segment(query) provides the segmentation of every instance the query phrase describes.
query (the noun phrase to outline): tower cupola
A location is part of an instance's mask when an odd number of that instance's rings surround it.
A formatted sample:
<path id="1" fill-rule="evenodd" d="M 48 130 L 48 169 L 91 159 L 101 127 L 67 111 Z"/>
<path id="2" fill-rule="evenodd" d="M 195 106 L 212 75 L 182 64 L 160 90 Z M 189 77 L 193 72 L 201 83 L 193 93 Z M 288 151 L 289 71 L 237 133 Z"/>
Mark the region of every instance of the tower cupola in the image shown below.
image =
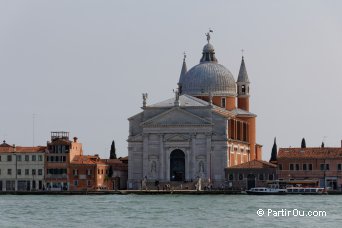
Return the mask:
<path id="1" fill-rule="evenodd" d="M 249 95 L 250 90 L 249 85 L 250 87 L 250 83 L 247 72 L 244 59 L 244 56 L 242 56 L 242 58 L 239 73 L 237 81 L 237 85 L 238 101 L 238 108 L 248 111 L 249 111 L 249 99 L 250 93 Z"/>

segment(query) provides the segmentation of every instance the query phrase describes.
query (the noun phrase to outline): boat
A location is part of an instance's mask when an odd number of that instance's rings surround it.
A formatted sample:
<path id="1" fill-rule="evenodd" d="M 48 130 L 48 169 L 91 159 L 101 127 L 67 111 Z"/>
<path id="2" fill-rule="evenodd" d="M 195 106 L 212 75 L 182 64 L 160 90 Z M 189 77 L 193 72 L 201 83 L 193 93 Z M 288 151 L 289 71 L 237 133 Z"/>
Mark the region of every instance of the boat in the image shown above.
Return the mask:
<path id="1" fill-rule="evenodd" d="M 313 195 L 320 194 L 326 194 L 326 192 L 324 188 L 314 187 L 287 187 L 286 190 L 288 194 L 311 194 L 309 195 L 315 194 Z"/>
<path id="2" fill-rule="evenodd" d="M 246 190 L 247 195 L 248 194 L 255 195 L 282 195 L 287 194 L 287 190 L 285 189 L 274 188 L 260 187 L 254 187 L 256 188 L 252 188 L 248 190 Z"/>

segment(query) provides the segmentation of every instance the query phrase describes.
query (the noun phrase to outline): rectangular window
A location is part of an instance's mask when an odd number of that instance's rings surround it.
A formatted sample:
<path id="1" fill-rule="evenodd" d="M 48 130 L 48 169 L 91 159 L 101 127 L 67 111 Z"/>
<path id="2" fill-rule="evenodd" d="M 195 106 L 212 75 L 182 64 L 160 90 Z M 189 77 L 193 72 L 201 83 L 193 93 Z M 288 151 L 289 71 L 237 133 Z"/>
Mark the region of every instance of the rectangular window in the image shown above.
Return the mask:
<path id="1" fill-rule="evenodd" d="M 221 107 L 225 108 L 226 106 L 226 98 L 221 98 Z"/>
<path id="2" fill-rule="evenodd" d="M 36 161 L 36 155 L 32 155 L 32 161 Z"/>
<path id="3" fill-rule="evenodd" d="M 29 161 L 29 155 L 25 155 L 25 161 Z"/>
<path id="4" fill-rule="evenodd" d="M 338 164 L 337 166 L 337 170 L 341 171 L 342 169 L 341 164 Z"/>
<path id="5" fill-rule="evenodd" d="M 259 174 L 259 180 L 264 180 L 264 175 L 263 174 Z"/>
<path id="6" fill-rule="evenodd" d="M 73 175 L 76 176 L 78 175 L 78 170 L 76 169 L 73 170 Z"/>
<path id="7" fill-rule="evenodd" d="M 7 161 L 12 161 L 12 155 L 7 155 Z"/>
<path id="8" fill-rule="evenodd" d="M 38 169 L 38 175 L 42 175 L 42 169 Z"/>
<path id="9" fill-rule="evenodd" d="M 38 161 L 43 161 L 43 156 L 42 155 L 38 155 Z"/>
<path id="10" fill-rule="evenodd" d="M 290 170 L 294 170 L 294 164 L 290 164 Z"/>
<path id="11" fill-rule="evenodd" d="M 299 170 L 299 166 L 300 168 L 299 164 L 295 164 L 296 170 Z"/>
<path id="12" fill-rule="evenodd" d="M 88 176 L 92 175 L 92 170 L 91 169 L 87 169 L 87 174 Z"/>
<path id="13" fill-rule="evenodd" d="M 320 164 L 320 170 L 323 171 L 325 166 L 325 164 Z"/>
<path id="14" fill-rule="evenodd" d="M 17 157 L 17 161 L 21 161 L 22 159 L 21 160 L 21 155 L 17 155 L 16 159 Z"/>
<path id="15" fill-rule="evenodd" d="M 274 178 L 273 179 L 273 174 L 269 174 L 269 180 L 273 180 Z"/>
<path id="16" fill-rule="evenodd" d="M 325 169 L 328 170 L 329 170 L 329 164 L 325 164 Z"/>
<path id="17" fill-rule="evenodd" d="M 307 170 L 307 164 L 303 164 L 303 170 Z"/>
<path id="18" fill-rule="evenodd" d="M 74 180 L 74 186 L 78 186 L 78 180 Z"/>
<path id="19" fill-rule="evenodd" d="M 34 169 L 32 169 L 32 175 L 36 175 L 36 170 Z"/>
<path id="20" fill-rule="evenodd" d="M 89 180 L 87 180 L 87 186 L 91 186 L 91 181 Z"/>
<path id="21" fill-rule="evenodd" d="M 282 164 L 278 164 L 278 169 L 281 170 L 282 170 Z"/>
<path id="22" fill-rule="evenodd" d="M 25 175 L 29 175 L 29 169 L 25 169 Z"/>
<path id="23" fill-rule="evenodd" d="M 20 175 L 21 175 L 21 169 L 17 169 L 17 174 Z"/>
<path id="24" fill-rule="evenodd" d="M 309 164 L 309 170 L 310 170 L 314 169 L 312 168 L 312 164 Z"/>
<path id="25" fill-rule="evenodd" d="M 100 169 L 98 169 L 98 174 L 100 174 Z"/>
<path id="26" fill-rule="evenodd" d="M 7 172 L 8 175 L 12 175 L 12 170 L 10 169 L 8 169 Z"/>
<path id="27" fill-rule="evenodd" d="M 0 156 L 0 162 L 1 160 L 1 154 Z"/>

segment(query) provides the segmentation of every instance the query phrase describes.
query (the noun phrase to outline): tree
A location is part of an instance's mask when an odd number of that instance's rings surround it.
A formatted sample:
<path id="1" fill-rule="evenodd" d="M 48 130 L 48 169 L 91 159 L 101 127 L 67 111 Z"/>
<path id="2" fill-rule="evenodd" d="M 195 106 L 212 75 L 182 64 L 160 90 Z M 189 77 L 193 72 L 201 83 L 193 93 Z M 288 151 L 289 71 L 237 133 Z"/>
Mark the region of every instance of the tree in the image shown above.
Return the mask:
<path id="1" fill-rule="evenodd" d="M 306 148 L 306 143 L 305 138 L 303 138 L 301 144 L 301 148 Z"/>
<path id="2" fill-rule="evenodd" d="M 113 139 L 111 146 L 110 153 L 110 159 L 117 159 L 116 152 L 115 143 Z"/>
<path id="3" fill-rule="evenodd" d="M 113 169 L 111 165 L 110 165 L 108 173 L 108 177 L 110 177 L 110 179 L 113 175 Z"/>
<path id="4" fill-rule="evenodd" d="M 276 163 L 277 161 L 277 149 L 276 138 L 274 138 L 274 143 L 272 149 L 270 161 L 272 163 Z"/>

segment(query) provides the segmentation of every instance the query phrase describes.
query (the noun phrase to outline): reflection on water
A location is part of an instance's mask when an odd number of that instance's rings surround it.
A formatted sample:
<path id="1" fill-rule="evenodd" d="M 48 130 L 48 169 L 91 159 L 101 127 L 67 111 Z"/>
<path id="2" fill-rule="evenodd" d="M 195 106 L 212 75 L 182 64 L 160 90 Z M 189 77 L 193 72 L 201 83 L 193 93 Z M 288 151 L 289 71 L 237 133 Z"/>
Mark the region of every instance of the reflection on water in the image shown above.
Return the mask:
<path id="1" fill-rule="evenodd" d="M 309 226 L 313 227 L 332 226 L 337 227 L 342 221 L 341 213 L 342 209 L 342 196 L 303 196 L 299 195 L 273 196 L 229 195 L 146 195 L 141 196 L 135 195 L 73 196 L 22 196 L 0 195 L 0 227 L 120 227 L 220 227 L 275 227 L 288 227 Z M 273 217 L 265 215 L 260 218 L 256 213 L 258 209 L 266 209 L 278 210 L 285 209 L 290 210 L 295 209 L 307 211 L 322 210 L 327 212 L 327 217 Z"/>

